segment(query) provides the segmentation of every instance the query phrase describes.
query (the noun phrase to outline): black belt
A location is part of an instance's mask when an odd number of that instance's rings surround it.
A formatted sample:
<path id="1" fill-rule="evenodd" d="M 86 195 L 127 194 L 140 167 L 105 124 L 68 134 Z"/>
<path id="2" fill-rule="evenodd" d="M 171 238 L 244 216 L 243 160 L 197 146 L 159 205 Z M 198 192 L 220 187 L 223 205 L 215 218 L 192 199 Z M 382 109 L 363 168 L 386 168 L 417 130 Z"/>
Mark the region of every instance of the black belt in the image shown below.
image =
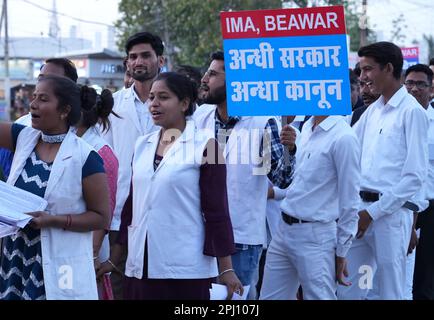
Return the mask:
<path id="1" fill-rule="evenodd" d="M 283 212 L 281 212 L 282 218 L 284 222 L 290 225 L 294 224 L 295 223 L 307 223 L 312 221 L 307 221 L 298 219 L 288 215 Z"/>
<path id="2" fill-rule="evenodd" d="M 360 193 L 359 193 L 362 200 L 366 202 L 375 202 L 379 200 L 381 194 L 380 193 L 364 191 L 360 191 Z M 419 207 L 415 204 L 409 201 L 408 201 L 404 203 L 403 207 L 408 209 L 412 211 L 418 212 L 419 211 Z"/>

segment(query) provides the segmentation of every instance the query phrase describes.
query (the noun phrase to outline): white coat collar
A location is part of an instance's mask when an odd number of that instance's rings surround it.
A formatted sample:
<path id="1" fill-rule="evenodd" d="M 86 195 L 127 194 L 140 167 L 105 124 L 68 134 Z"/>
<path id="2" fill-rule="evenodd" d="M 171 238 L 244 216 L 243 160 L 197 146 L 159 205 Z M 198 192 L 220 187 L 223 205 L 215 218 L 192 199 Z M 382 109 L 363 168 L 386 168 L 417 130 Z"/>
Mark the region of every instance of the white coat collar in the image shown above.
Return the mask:
<path id="1" fill-rule="evenodd" d="M 165 155 L 163 159 L 158 166 L 154 173 L 154 175 L 180 150 L 182 149 L 187 142 L 194 138 L 196 130 L 195 123 L 191 120 L 187 120 L 185 128 L 181 135 L 175 142 Z M 161 128 L 158 133 L 153 135 L 148 141 L 148 143 L 152 143 L 154 147 L 153 149 L 154 153 L 151 155 L 155 155 L 158 145 L 161 133 Z"/>
<path id="2" fill-rule="evenodd" d="M 131 87 L 125 90 L 124 99 L 124 101 L 121 101 L 123 109 L 135 126 L 138 131 L 142 134 L 143 134 L 143 129 L 141 128 L 139 119 L 137 114 L 135 102 L 136 97 L 136 93 L 134 91 L 134 85 L 131 86 Z"/>
<path id="3" fill-rule="evenodd" d="M 47 187 L 44 198 L 48 198 L 51 193 L 55 190 L 56 186 L 60 179 L 62 175 L 64 170 L 68 164 L 70 159 L 73 157 L 74 147 L 74 140 L 79 139 L 76 135 L 72 129 L 70 129 L 67 135 L 62 143 L 54 161 L 53 165 L 48 182 Z"/>

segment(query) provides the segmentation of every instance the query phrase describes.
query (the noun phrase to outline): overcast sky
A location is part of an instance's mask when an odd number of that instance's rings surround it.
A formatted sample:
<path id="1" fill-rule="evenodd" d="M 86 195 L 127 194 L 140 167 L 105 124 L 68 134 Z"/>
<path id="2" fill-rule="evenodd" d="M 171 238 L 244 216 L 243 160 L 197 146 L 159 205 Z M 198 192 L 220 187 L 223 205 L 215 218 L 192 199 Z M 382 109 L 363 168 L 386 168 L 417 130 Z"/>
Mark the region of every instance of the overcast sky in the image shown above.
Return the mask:
<path id="1" fill-rule="evenodd" d="M 402 14 L 404 15 L 405 23 L 407 26 L 405 33 L 407 34 L 406 45 L 410 45 L 414 39 L 422 39 L 422 34 L 430 34 L 434 36 L 434 25 L 432 22 L 432 16 L 434 9 L 434 1 L 430 0 L 368 0 L 368 16 L 371 20 L 373 26 L 375 30 L 383 30 L 384 32 L 385 40 L 389 40 L 393 26 L 392 21 L 397 18 Z"/>
<path id="2" fill-rule="evenodd" d="M 373 30 L 382 31 L 383 40 L 390 40 L 391 31 L 393 26 L 392 22 L 403 12 L 405 18 L 407 39 L 400 45 L 411 46 L 414 39 L 422 39 L 422 33 L 434 35 L 434 23 L 432 23 L 434 8 L 434 1 L 430 0 L 368 0 L 368 14 Z M 33 3 L 51 10 L 53 6 L 53 0 L 9 0 L 9 20 L 11 36 L 47 36 L 51 14 L 28 3 Z M 112 24 L 118 17 L 118 0 L 56 0 L 58 12 L 79 18 L 108 24 Z M 95 33 L 100 32 L 104 45 L 107 37 L 107 27 L 81 22 L 59 15 L 58 19 L 63 37 L 69 36 L 70 28 L 73 24 L 77 26 L 77 36 L 95 41 Z"/>
<path id="3" fill-rule="evenodd" d="M 31 4 L 32 3 L 44 8 L 51 10 L 53 7 L 53 0 L 8 0 L 9 18 L 9 28 L 11 36 L 22 36 L 31 37 L 48 36 L 49 24 L 52 13 L 46 11 Z M 56 0 L 57 11 L 72 17 L 112 25 L 118 16 L 118 4 L 119 0 Z M 107 26 L 81 22 L 58 14 L 58 22 L 63 37 L 69 37 L 71 26 L 75 25 L 77 28 L 77 36 L 95 41 L 95 33 L 100 32 L 103 40 L 106 41 L 107 35 Z"/>

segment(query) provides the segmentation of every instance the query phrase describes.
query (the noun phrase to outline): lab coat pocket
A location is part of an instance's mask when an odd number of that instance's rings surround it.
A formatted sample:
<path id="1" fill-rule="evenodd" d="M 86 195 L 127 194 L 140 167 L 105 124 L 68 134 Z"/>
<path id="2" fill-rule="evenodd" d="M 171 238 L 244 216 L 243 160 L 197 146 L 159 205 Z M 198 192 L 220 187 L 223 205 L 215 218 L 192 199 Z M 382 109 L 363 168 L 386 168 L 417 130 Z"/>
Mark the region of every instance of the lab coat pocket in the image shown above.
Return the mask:
<path id="1" fill-rule="evenodd" d="M 160 247 L 160 252 L 162 257 L 167 264 L 173 267 L 190 267 L 196 265 L 199 256 L 203 256 L 203 240 L 198 231 L 199 230 L 194 230 L 194 225 L 164 225 L 162 228 L 167 236 L 167 241 L 163 247 Z"/>
<path id="2" fill-rule="evenodd" d="M 131 225 L 127 227 L 128 231 L 128 259 L 127 264 L 133 264 L 129 267 L 136 267 L 136 261 L 143 261 L 144 253 L 144 248 L 146 236 L 146 232 L 142 232 L 135 226 Z"/>
<path id="3" fill-rule="evenodd" d="M 92 299 L 93 296 L 97 297 L 96 292 L 96 285 L 95 272 L 90 258 L 85 255 L 81 256 L 63 257 L 54 260 L 55 266 L 57 283 L 53 285 L 58 287 L 54 289 L 59 292 L 57 296 L 60 299 Z"/>

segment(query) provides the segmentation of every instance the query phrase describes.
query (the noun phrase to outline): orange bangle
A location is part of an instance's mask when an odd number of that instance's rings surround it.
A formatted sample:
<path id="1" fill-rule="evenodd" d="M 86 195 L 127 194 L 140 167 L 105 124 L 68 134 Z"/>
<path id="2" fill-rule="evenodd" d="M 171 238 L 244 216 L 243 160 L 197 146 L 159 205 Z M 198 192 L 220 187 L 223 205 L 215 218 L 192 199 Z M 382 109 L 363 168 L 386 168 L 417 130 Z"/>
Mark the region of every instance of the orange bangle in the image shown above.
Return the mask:
<path id="1" fill-rule="evenodd" d="M 70 228 L 72 224 L 72 218 L 71 214 L 68 214 L 66 217 L 66 222 L 63 229 L 66 230 Z"/>

